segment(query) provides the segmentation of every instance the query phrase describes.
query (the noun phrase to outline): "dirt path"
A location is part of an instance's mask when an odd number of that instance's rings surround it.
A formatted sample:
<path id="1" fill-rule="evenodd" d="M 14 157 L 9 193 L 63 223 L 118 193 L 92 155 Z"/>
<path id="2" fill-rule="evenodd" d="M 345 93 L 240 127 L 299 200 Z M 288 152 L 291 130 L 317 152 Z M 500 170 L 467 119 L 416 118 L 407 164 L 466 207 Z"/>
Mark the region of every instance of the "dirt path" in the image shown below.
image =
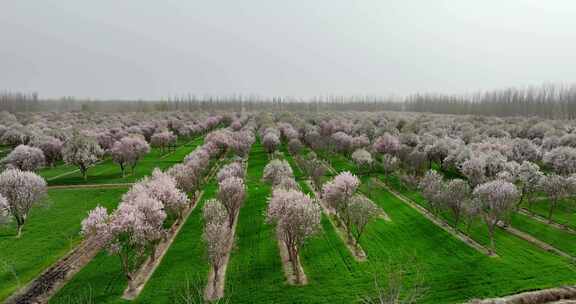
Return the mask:
<path id="1" fill-rule="evenodd" d="M 135 183 L 114 183 L 110 184 L 91 184 L 69 185 L 65 185 L 49 186 L 46 188 L 51 189 L 101 189 L 116 188 L 129 187 L 133 185 Z"/>
<path id="2" fill-rule="evenodd" d="M 7 299 L 5 303 L 9 304 L 40 303 L 47 303 L 50 297 L 56 293 L 64 284 L 86 265 L 100 252 L 102 245 L 93 239 L 87 239 L 61 259 L 47 269 L 39 276 L 28 284 L 22 289 Z"/>
<path id="3" fill-rule="evenodd" d="M 526 241 L 533 244 L 542 249 L 548 252 L 552 252 L 564 257 L 571 259 L 575 258 L 571 255 L 554 247 L 553 246 L 538 239 L 529 234 L 526 233 L 510 226 L 507 226 L 500 222 L 497 224 L 500 228 Z"/>
<path id="4" fill-rule="evenodd" d="M 402 195 L 397 192 L 393 190 L 381 181 L 373 177 L 373 182 L 379 185 L 384 188 L 399 199 L 414 209 L 422 215 L 427 218 L 435 224 L 453 236 L 467 244 L 471 247 L 484 254 L 490 256 L 495 257 L 498 255 L 494 253 L 490 253 L 490 251 L 483 246 L 472 239 L 468 236 L 457 230 L 444 221 L 440 219 L 429 211 L 423 207 Z"/>
<path id="5" fill-rule="evenodd" d="M 65 172 L 56 176 L 51 177 L 45 180 L 50 181 L 51 181 L 59 178 L 65 176 L 75 173 L 79 172 L 80 170 L 78 169 L 76 169 L 71 171 Z M 94 164 L 94 166 L 101 164 L 106 161 L 106 159 L 102 159 Z"/>
<path id="6" fill-rule="evenodd" d="M 285 276 L 289 285 L 308 285 L 308 279 L 301 264 L 299 256 L 297 260 L 297 265 L 300 276 L 300 283 L 297 283 L 296 277 L 296 273 L 290 261 L 288 250 L 284 242 L 277 238 L 277 242 L 282 263 Z"/>
<path id="7" fill-rule="evenodd" d="M 561 287 L 525 292 L 504 297 L 479 300 L 472 300 L 466 303 L 468 304 L 518 304 L 522 303 L 539 304 L 561 304 L 576 303 L 576 286 L 567 286 Z"/>
<path id="8" fill-rule="evenodd" d="M 572 234 L 576 234 L 576 230 L 569 227 L 565 225 L 552 221 L 550 221 L 546 218 L 537 214 L 531 212 L 527 209 L 525 208 L 521 208 L 518 212 L 524 215 L 531 217 L 531 218 L 549 226 L 565 231 Z"/>

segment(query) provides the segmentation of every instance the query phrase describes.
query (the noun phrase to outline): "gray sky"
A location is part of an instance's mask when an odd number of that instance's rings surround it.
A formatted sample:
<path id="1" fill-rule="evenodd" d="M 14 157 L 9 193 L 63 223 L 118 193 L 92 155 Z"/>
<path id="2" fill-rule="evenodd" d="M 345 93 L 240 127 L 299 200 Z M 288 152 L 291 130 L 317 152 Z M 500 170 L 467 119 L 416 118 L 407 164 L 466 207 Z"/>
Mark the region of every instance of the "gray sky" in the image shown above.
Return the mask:
<path id="1" fill-rule="evenodd" d="M 185 93 L 217 95 L 245 94 L 304 96 L 333 95 L 403 95 L 418 91 L 463 93 L 484 89 L 531 85 L 547 82 L 567 83 L 576 80 L 576 0 L 452 0 L 448 1 L 432 0 L 283 0 L 208 1 L 182 0 L 40 0 L 0 0 L 0 90 L 37 91 L 41 96 L 56 97 L 64 95 L 105 98 L 156 98 Z"/>

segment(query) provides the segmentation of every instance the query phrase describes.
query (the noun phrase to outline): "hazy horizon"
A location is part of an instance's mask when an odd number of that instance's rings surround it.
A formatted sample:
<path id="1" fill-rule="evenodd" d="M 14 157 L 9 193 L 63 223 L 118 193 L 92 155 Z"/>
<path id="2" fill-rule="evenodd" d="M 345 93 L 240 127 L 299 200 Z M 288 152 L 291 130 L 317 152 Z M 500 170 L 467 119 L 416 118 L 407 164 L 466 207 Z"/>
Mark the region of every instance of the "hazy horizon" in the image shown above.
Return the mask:
<path id="1" fill-rule="evenodd" d="M 7 0 L 1 5 L 0 20 L 0 79 L 0 90 L 34 91 L 45 97 L 71 96 L 104 99 L 157 99 L 177 95 L 246 95 L 307 97 L 333 95 L 401 96 L 417 92 L 464 93 L 509 87 L 522 87 L 547 83 L 569 83 L 575 80 L 570 67 L 576 66 L 576 2 L 564 0 L 550 2 L 526 0 L 496 1 L 346 1 L 268 1 L 232 2 L 216 1 L 197 3 L 179 0 L 146 3 L 137 0 L 88 2 L 67 0 L 34 2 Z"/>

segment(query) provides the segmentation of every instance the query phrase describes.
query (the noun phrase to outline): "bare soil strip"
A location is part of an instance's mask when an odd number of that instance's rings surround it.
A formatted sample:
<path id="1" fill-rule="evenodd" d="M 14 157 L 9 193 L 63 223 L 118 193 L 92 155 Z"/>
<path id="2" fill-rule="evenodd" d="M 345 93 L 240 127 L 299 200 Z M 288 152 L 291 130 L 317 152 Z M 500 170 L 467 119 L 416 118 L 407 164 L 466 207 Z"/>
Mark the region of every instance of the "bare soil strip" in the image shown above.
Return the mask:
<path id="1" fill-rule="evenodd" d="M 51 181 L 61 177 L 69 175 L 80 171 L 81 170 L 77 169 L 75 170 L 74 170 L 60 174 L 58 175 L 47 179 L 47 181 Z"/>
<path id="2" fill-rule="evenodd" d="M 550 226 L 567 232 L 572 234 L 576 234 L 576 230 L 571 228 L 568 226 L 552 221 L 550 221 L 546 218 L 537 214 L 531 212 L 527 209 L 525 208 L 521 208 L 518 212 L 522 214 L 530 217 L 542 223 Z"/>
<path id="3" fill-rule="evenodd" d="M 339 236 L 353 256 L 358 262 L 365 262 L 367 259 L 367 255 L 359 244 L 356 245 L 351 243 L 344 225 L 341 221 L 336 222 L 337 218 L 336 214 L 327 206 L 319 198 L 318 194 L 314 190 L 314 194 L 316 197 L 315 201 L 320 205 L 323 211 L 327 216 L 329 220 Z M 312 184 L 310 180 L 306 180 L 306 181 L 311 189 L 314 189 Z"/>
<path id="4" fill-rule="evenodd" d="M 486 248 L 472 239 L 468 236 L 457 230 L 444 221 L 440 219 L 425 208 L 393 190 L 380 180 L 373 178 L 373 182 L 374 182 L 384 188 L 405 203 L 427 218 L 432 222 L 453 236 L 467 244 L 471 247 L 484 254 L 493 257 L 497 257 L 498 255 L 494 253 L 490 253 L 490 251 Z"/>
<path id="5" fill-rule="evenodd" d="M 51 189 L 103 189 L 116 188 L 129 187 L 133 185 L 135 183 L 114 183 L 110 184 L 91 184 L 69 185 L 65 185 L 49 186 L 46 188 Z"/>
<path id="6" fill-rule="evenodd" d="M 179 221 L 174 223 L 171 228 L 168 237 L 158 244 L 155 250 L 155 254 L 156 258 L 153 260 L 149 257 L 138 272 L 133 283 L 134 288 L 127 287 L 122 295 L 122 299 L 129 300 L 133 300 L 137 298 L 156 269 L 160 264 L 164 257 L 183 225 L 188 219 L 190 215 L 197 205 L 203 194 L 203 190 L 197 194 L 194 203 L 185 213 L 183 218 Z"/>
<path id="7" fill-rule="evenodd" d="M 11 304 L 38 303 L 47 303 L 50 297 L 56 293 L 63 285 L 88 263 L 100 252 L 102 245 L 93 239 L 87 239 L 75 248 L 70 251 L 67 255 L 56 262 L 35 279 L 29 283 L 23 288 L 7 299 L 5 303 Z"/>
<path id="8" fill-rule="evenodd" d="M 69 175 L 81 171 L 78 169 L 74 169 L 76 170 L 69 171 L 50 178 L 46 179 L 47 181 L 51 181 L 61 177 Z M 96 165 L 100 164 L 106 160 L 104 159 L 95 163 L 94 165 Z"/>
<path id="9" fill-rule="evenodd" d="M 308 283 L 308 279 L 300 262 L 300 258 L 298 256 L 297 265 L 300 275 L 300 283 L 298 284 L 296 278 L 296 273 L 293 268 L 292 264 L 290 260 L 287 248 L 285 245 L 286 244 L 279 239 L 277 241 L 282 262 L 285 276 L 289 285 L 307 285 Z"/>
<path id="10" fill-rule="evenodd" d="M 570 259 L 574 258 L 573 256 L 567 253 L 556 248 L 551 245 L 540 240 L 528 234 L 510 226 L 506 226 L 503 222 L 499 222 L 498 225 L 500 228 L 518 237 L 519 238 L 524 240 L 548 252 L 551 252 Z"/>
<path id="11" fill-rule="evenodd" d="M 567 286 L 561 287 L 525 292 L 504 297 L 479 300 L 477 299 L 467 302 L 467 304 L 516 304 L 527 303 L 534 304 L 571 303 L 575 303 L 574 299 L 576 299 L 576 286 Z"/>

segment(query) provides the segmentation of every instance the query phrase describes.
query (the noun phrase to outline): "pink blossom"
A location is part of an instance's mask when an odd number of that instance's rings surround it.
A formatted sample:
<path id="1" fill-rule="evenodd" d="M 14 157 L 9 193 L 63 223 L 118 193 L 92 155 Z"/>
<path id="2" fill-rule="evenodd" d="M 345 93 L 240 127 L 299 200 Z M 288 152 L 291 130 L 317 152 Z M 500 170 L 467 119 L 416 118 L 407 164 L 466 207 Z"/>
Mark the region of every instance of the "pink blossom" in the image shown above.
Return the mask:
<path id="1" fill-rule="evenodd" d="M 132 172 L 136 166 L 139 159 L 150 151 L 150 148 L 148 144 L 144 139 L 133 136 L 128 136 L 130 137 L 125 137 L 115 143 L 112 147 L 110 151 L 113 161 L 119 164 L 124 177 L 126 166 L 130 166 Z"/>
<path id="2" fill-rule="evenodd" d="M 245 174 L 244 168 L 240 162 L 233 162 L 231 163 L 226 165 L 222 167 L 219 171 L 217 175 L 217 180 L 220 182 L 226 179 L 226 178 L 233 177 L 244 178 L 244 172 Z"/>
<path id="3" fill-rule="evenodd" d="M 372 156 L 369 152 L 364 149 L 357 149 L 351 156 L 355 164 L 359 167 L 367 166 L 369 167 L 371 166 L 373 161 Z"/>
<path id="4" fill-rule="evenodd" d="M 384 154 L 390 154 L 395 155 L 400 149 L 400 142 L 398 138 L 388 133 L 384 133 L 384 134 L 376 139 L 374 143 L 374 149 L 378 152 Z"/>
<path id="5" fill-rule="evenodd" d="M 160 148 L 160 149 L 163 153 L 165 149 L 171 145 L 175 145 L 176 143 L 177 137 L 170 131 L 164 131 L 162 132 L 156 133 L 152 135 L 150 141 L 152 145 L 152 146 Z"/>
<path id="6" fill-rule="evenodd" d="M 569 174 L 576 173 L 576 149 L 571 147 L 566 147 L 562 146 L 553 149 L 550 151 L 544 154 L 543 161 L 546 165 L 552 168 L 556 173 L 565 175 Z"/>
<path id="7" fill-rule="evenodd" d="M 473 194 L 479 206 L 480 213 L 485 221 L 488 228 L 491 245 L 491 251 L 495 251 L 494 236 L 494 229 L 499 221 L 503 220 L 507 212 L 511 210 L 518 198 L 519 194 L 517 188 L 511 183 L 500 180 L 496 180 L 479 185 L 475 188 Z"/>
<path id="8" fill-rule="evenodd" d="M 189 200 L 186 194 L 177 188 L 176 180 L 168 174 L 156 168 L 153 172 L 151 177 L 143 179 L 143 180 L 136 184 L 123 196 L 123 200 L 128 201 L 133 201 L 142 193 L 143 193 L 156 200 L 160 201 L 163 205 L 163 209 L 174 215 L 177 219 L 181 219 L 182 211 L 189 205 Z"/>
<path id="9" fill-rule="evenodd" d="M 343 213 L 348 206 L 349 201 L 355 193 L 360 183 L 359 179 L 354 175 L 347 171 L 339 174 L 331 181 L 325 184 L 322 189 L 322 197 L 328 204 L 330 206 L 340 213 Z"/>
<path id="10" fill-rule="evenodd" d="M 274 159 L 267 164 L 264 169 L 263 176 L 264 180 L 271 183 L 275 185 L 280 182 L 283 177 L 293 177 L 293 172 L 291 167 L 288 162 L 284 160 Z"/>
<path id="11" fill-rule="evenodd" d="M 55 137 L 51 136 L 40 136 L 32 140 L 31 145 L 38 148 L 42 150 L 47 164 L 53 166 L 56 162 L 62 158 L 62 154 L 63 142 L 59 139 Z"/>
<path id="12" fill-rule="evenodd" d="M 174 178 L 175 181 L 178 188 L 185 192 L 190 193 L 198 189 L 201 180 L 200 171 L 196 169 L 196 168 L 193 162 L 185 164 L 177 164 L 169 169 L 167 173 Z"/>
<path id="13" fill-rule="evenodd" d="M 262 143 L 264 145 L 265 149 L 269 154 L 273 153 L 277 149 L 280 144 L 280 140 L 278 136 L 274 133 L 272 132 L 268 132 L 263 136 Z"/>
<path id="14" fill-rule="evenodd" d="M 18 169 L 8 169 L 0 174 L 0 194 L 5 200 L 4 205 L 4 213 L 9 213 L 16 220 L 17 226 L 17 237 L 20 237 L 23 227 L 26 222 L 29 212 L 33 206 L 46 196 L 46 183 L 43 178 L 31 172 L 22 171 Z"/>
<path id="15" fill-rule="evenodd" d="M 218 183 L 218 198 L 222 203 L 228 212 L 229 220 L 229 224 L 231 228 L 236 216 L 241 206 L 243 205 L 245 197 L 245 187 L 244 182 L 241 178 L 235 177 L 229 177 Z"/>
<path id="16" fill-rule="evenodd" d="M 353 137 L 343 132 L 337 132 L 333 134 L 332 134 L 331 138 L 334 143 L 335 148 L 337 152 L 344 153 L 349 153 L 351 150 L 353 146 L 352 145 Z"/>
<path id="17" fill-rule="evenodd" d="M 104 152 L 93 138 L 81 134 L 77 132 L 70 139 L 65 142 L 62 152 L 64 161 L 68 164 L 78 166 L 85 179 L 87 178 L 87 172 L 88 168 L 96 164 Z"/>
<path id="18" fill-rule="evenodd" d="M 45 165 L 45 160 L 44 153 L 38 148 L 32 147 L 25 145 L 19 145 L 13 150 L 3 159 L 2 158 L 2 162 L 10 166 L 10 167 L 19 169 L 25 171 L 37 171 Z"/>
<path id="19" fill-rule="evenodd" d="M 214 223 L 223 224 L 228 221 L 228 213 L 226 209 L 223 204 L 219 201 L 215 199 L 210 199 L 205 202 L 203 209 L 203 215 L 205 223 Z"/>
<path id="20" fill-rule="evenodd" d="M 297 190 L 288 190 L 278 189 L 274 191 L 269 203 L 267 211 L 267 221 L 276 224 L 277 237 L 285 244 L 289 254 L 289 258 L 296 273 L 298 283 L 300 280 L 300 274 L 298 264 L 298 256 L 300 248 L 306 239 L 318 231 L 320 224 L 321 212 L 319 206 L 313 202 L 309 196 Z"/>

